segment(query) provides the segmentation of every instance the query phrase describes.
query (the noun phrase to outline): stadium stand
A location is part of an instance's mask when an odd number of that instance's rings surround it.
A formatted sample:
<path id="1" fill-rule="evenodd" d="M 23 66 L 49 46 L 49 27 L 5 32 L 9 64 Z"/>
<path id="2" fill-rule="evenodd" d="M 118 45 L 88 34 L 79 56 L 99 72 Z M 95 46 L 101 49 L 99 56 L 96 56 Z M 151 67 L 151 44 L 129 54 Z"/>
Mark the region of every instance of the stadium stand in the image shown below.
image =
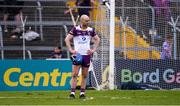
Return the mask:
<path id="1" fill-rule="evenodd" d="M 63 43 L 62 39 L 65 35 L 65 31 L 63 25 L 67 25 L 68 27 L 72 27 L 72 24 L 71 19 L 69 14 L 64 15 L 63 11 L 67 9 L 66 4 L 66 0 L 39 0 L 39 3 L 40 1 L 42 8 L 38 7 L 37 1 L 35 0 L 23 0 L 21 1 L 25 1 L 25 5 L 23 9 L 24 16 L 27 16 L 27 24 L 26 29 L 28 29 L 29 25 L 34 30 L 38 32 L 42 37 L 43 35 L 43 41 L 40 37 L 41 40 L 26 42 L 26 45 L 28 49 L 33 50 L 33 51 L 42 47 L 46 46 L 46 50 L 43 52 L 46 54 L 50 53 L 48 51 L 53 49 L 53 46 L 55 46 L 60 43 L 63 48 L 64 43 Z M 158 47 L 155 49 L 157 49 L 161 46 L 163 41 L 164 41 L 165 35 L 171 33 L 171 29 L 172 29 L 170 25 L 167 25 L 168 20 L 164 20 L 163 15 L 158 17 L 156 17 L 156 23 L 153 23 L 153 21 L 150 16 L 152 15 L 153 8 L 152 4 L 148 1 L 144 0 L 144 2 L 141 1 L 143 0 L 137 0 L 131 1 L 127 0 L 122 3 L 123 0 L 116 0 L 116 20 L 118 24 L 119 17 L 124 15 L 129 17 L 129 20 L 128 25 L 132 27 L 140 37 L 141 40 L 143 33 L 148 38 L 143 40 L 150 45 L 148 46 Z M 22 40 L 18 39 L 15 40 L 9 39 L 9 36 L 4 36 L 4 33 L 3 35 L 4 39 L 4 43 L 5 49 L 9 48 L 5 46 L 10 46 L 12 50 L 13 46 L 15 46 L 16 50 L 20 48 L 22 48 L 18 46 L 22 45 Z M 153 27 L 156 29 L 161 39 L 155 39 L 157 40 L 153 43 L 152 44 L 152 39 L 150 35 L 149 34 L 149 30 L 154 28 Z M 100 18 L 97 18 L 97 14 L 101 12 L 103 16 L 101 17 L 106 17 L 106 11 L 104 10 L 99 11 L 95 10 L 93 12 L 93 18 L 92 16 L 94 22 L 100 20 Z M 170 7 L 175 7 L 179 5 L 179 1 L 174 1 L 172 0 L 172 2 L 170 2 Z M 173 10 L 173 8 L 171 8 L 173 12 L 171 12 L 172 17 L 177 17 L 178 12 L 179 13 L 178 9 Z M 119 47 L 120 45 L 119 35 L 117 33 L 116 37 L 116 47 Z M 42 15 L 42 22 L 39 22 L 38 14 L 39 14 L 37 10 L 38 10 L 41 9 Z M 105 30 L 109 27 L 98 27 L 97 25 L 96 29 L 100 31 L 101 30 Z M 104 37 L 101 38 L 108 42 L 108 36 Z M 121 6 L 123 7 L 124 6 L 126 10 L 123 12 Z M 9 24 L 14 24 L 10 20 Z M 1 20 L 0 22 L 1 26 L 3 23 Z M 69 4 L 73 5 L 74 4 L 70 2 Z M 156 25 L 159 26 L 163 26 L 161 27 L 156 27 Z M 42 31 L 41 33 L 41 26 L 42 28 L 43 33 Z M 107 35 L 108 34 L 104 34 L 100 33 L 103 35 Z M 136 8 L 136 7 L 140 7 L 141 8 Z M 130 8 L 127 7 L 132 7 Z M 2 14 L 1 17 L 2 19 Z M 133 16 L 138 16 L 136 17 Z M 43 57 L 44 58 L 47 56 Z"/>
<path id="2" fill-rule="evenodd" d="M 120 39 L 121 39 L 118 33 L 121 33 L 122 33 L 122 30 L 119 32 L 119 19 L 120 15 L 123 19 L 127 17 L 128 17 L 128 21 L 127 26 L 131 27 L 136 33 L 137 36 L 141 38 L 149 45 L 150 49 L 152 47 L 159 51 L 157 51 L 157 60 L 160 57 L 158 52 L 160 52 L 160 48 L 162 44 L 162 43 L 165 39 L 166 35 L 168 35 L 173 34 L 172 27 L 167 23 L 171 20 L 170 19 L 171 16 L 176 19 L 177 16 L 178 18 L 179 11 L 178 9 L 174 9 L 179 6 L 179 2 L 177 1 L 170 0 L 168 6 L 169 4 L 169 11 L 166 12 L 168 12 L 170 11 L 169 15 L 167 18 L 166 14 L 162 13 L 157 16 L 155 12 L 156 12 L 156 8 L 159 8 L 162 12 L 166 7 L 154 7 L 154 5 L 148 0 L 116 0 L 116 38 L 118 39 L 115 39 L 116 43 L 115 46 L 117 47 L 121 47 L 123 41 L 119 40 Z M 152 29 L 156 30 L 157 35 L 153 36 L 149 34 Z M 144 34 L 145 36 L 147 38 L 144 38 Z M 129 35 L 127 32 L 127 36 Z M 153 57 L 153 54 L 152 56 L 149 57 Z M 176 33 L 179 34 L 179 32 Z M 133 39 L 133 37 L 130 38 Z M 179 39 L 180 38 L 176 39 L 179 40 Z M 134 45 L 135 47 L 135 42 Z M 154 13 L 154 17 L 153 15 Z"/>
<path id="3" fill-rule="evenodd" d="M 26 50 L 30 50 L 32 54 L 33 59 L 43 59 L 49 56 L 54 47 L 58 45 L 65 46 L 64 43 L 64 37 L 66 34 L 65 27 L 70 28 L 72 25 L 71 19 L 69 15 L 64 15 L 64 11 L 66 8 L 66 4 L 65 0 L 39 0 L 40 4 L 41 2 L 41 7 L 39 7 L 36 0 L 22 0 L 26 2 L 25 3 L 23 9 L 24 18 L 26 15 L 27 17 L 27 21 L 25 29 L 27 30 L 30 26 L 34 31 L 39 32 L 42 37 L 43 35 L 43 39 L 40 38 L 32 41 L 27 41 L 25 42 L 26 48 Z M 22 57 L 22 39 L 11 39 L 9 35 L 10 33 L 5 34 L 7 33 L 2 32 L 3 38 L 3 45 L 4 47 L 0 49 L 5 51 L 4 52 L 4 58 L 7 59 L 21 59 Z M 12 29 L 14 24 L 11 20 L 8 23 L 8 28 Z M 42 22 L 40 22 L 39 13 L 38 9 L 41 9 L 42 15 Z M 0 18 L 3 19 L 2 16 L 3 16 L 3 12 L 0 13 L 1 14 Z M 3 21 L 0 21 L 1 26 L 3 26 Z M 42 31 L 44 32 L 41 32 L 41 26 L 42 27 Z M 3 8 L 2 4 L 1 7 Z M 63 25 L 68 25 L 66 26 Z"/>

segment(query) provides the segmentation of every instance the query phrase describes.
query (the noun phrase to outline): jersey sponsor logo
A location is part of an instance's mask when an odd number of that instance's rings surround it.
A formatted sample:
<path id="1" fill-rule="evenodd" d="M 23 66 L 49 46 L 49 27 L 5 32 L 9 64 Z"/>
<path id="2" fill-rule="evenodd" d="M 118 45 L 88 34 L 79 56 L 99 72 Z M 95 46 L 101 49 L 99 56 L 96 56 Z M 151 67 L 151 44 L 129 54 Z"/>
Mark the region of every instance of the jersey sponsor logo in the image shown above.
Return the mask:
<path id="1" fill-rule="evenodd" d="M 88 38 L 85 36 L 79 36 L 79 40 L 80 39 L 78 43 L 79 44 L 86 44 L 88 42 Z"/>
<path id="2" fill-rule="evenodd" d="M 86 39 L 86 37 L 82 37 L 82 41 L 85 41 Z"/>

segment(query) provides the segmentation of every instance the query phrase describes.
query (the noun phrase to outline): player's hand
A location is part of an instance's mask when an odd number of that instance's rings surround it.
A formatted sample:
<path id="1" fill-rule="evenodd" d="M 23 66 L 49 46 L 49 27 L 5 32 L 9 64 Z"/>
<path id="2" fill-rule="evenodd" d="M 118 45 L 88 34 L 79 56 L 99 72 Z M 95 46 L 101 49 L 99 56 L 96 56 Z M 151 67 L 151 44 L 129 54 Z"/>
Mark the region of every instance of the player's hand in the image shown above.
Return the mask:
<path id="1" fill-rule="evenodd" d="M 75 54 L 78 52 L 72 49 L 69 49 L 70 53 Z"/>
<path id="2" fill-rule="evenodd" d="M 89 55 L 92 55 L 95 51 L 95 49 L 91 49 L 87 51 L 88 56 Z"/>

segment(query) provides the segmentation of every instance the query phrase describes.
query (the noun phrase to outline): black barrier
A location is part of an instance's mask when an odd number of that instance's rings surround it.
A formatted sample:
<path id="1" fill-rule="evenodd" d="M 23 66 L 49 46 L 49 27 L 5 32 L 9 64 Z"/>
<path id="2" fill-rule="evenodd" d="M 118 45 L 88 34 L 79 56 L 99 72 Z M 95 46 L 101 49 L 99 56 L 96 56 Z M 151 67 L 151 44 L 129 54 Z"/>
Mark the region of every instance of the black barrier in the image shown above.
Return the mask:
<path id="1" fill-rule="evenodd" d="M 135 84 L 144 85 L 144 84 L 149 85 L 156 87 L 156 86 L 161 88 L 163 89 L 167 89 L 180 88 L 180 60 L 131 60 L 117 59 L 116 61 L 115 59 L 116 74 L 115 78 L 116 84 L 118 88 L 122 88 L 122 86 L 123 84 L 131 82 Z"/>

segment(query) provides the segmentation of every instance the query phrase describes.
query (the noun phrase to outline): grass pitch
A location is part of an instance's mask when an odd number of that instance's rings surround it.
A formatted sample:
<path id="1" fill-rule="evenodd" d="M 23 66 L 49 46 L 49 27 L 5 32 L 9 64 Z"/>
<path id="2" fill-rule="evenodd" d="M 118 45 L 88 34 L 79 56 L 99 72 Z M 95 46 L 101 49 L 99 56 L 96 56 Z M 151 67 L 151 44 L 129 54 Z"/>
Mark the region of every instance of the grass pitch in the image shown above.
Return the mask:
<path id="1" fill-rule="evenodd" d="M 87 98 L 83 100 L 79 98 L 79 91 L 76 92 L 76 99 L 72 99 L 74 100 L 68 98 L 70 91 L 28 91 L 30 92 L 24 91 L 0 92 L 0 105 L 180 105 L 180 91 L 160 90 L 154 91 L 148 90 L 150 91 L 129 91 L 127 90 L 123 91 L 121 90 L 105 91 L 87 90 L 86 93 Z"/>

